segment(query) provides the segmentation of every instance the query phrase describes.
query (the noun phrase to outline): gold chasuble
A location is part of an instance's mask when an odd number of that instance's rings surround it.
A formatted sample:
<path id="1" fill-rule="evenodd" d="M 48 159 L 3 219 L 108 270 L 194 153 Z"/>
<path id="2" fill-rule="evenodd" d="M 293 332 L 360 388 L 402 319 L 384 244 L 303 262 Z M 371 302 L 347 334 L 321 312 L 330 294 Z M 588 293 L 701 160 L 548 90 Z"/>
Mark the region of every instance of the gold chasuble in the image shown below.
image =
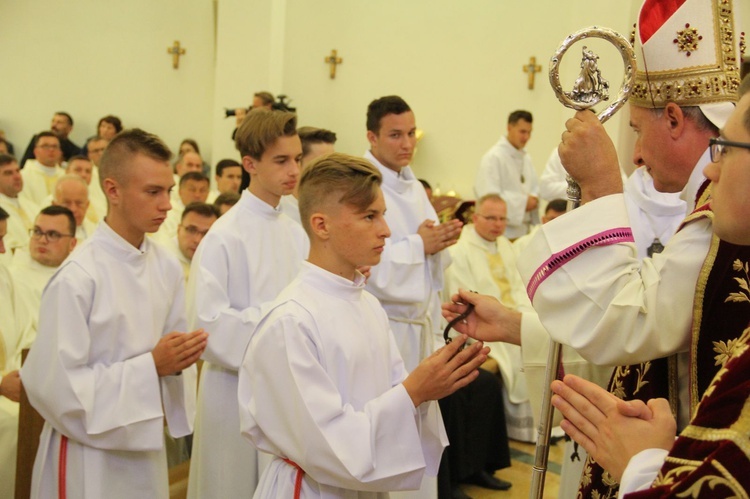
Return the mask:
<path id="1" fill-rule="evenodd" d="M 506 273 L 506 269 L 501 254 L 499 253 L 487 253 L 488 264 L 491 271 L 492 278 L 500 291 L 500 301 L 506 306 L 513 309 L 517 309 L 517 304 L 512 295 L 511 286 Z"/>

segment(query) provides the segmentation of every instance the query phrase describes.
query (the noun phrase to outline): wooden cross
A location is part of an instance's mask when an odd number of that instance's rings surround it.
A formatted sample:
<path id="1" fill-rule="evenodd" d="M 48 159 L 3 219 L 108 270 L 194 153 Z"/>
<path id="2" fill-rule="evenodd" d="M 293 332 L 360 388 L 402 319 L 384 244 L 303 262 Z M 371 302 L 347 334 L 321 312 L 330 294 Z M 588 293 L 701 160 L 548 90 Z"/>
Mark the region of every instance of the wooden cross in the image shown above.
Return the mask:
<path id="1" fill-rule="evenodd" d="M 180 41 L 174 41 L 173 46 L 167 48 L 167 53 L 173 56 L 173 68 L 176 69 L 179 67 L 179 57 L 185 54 L 186 50 L 180 47 Z"/>
<path id="2" fill-rule="evenodd" d="M 529 73 L 528 80 L 528 89 L 533 89 L 534 87 L 535 74 L 542 71 L 542 67 L 536 64 L 536 59 L 533 55 L 530 59 L 529 64 L 523 66 L 523 72 Z"/>
<path id="3" fill-rule="evenodd" d="M 343 59 L 337 56 L 337 50 L 333 49 L 332 48 L 331 55 L 325 58 L 324 62 L 330 65 L 330 78 L 334 80 L 336 73 L 336 66 L 342 63 Z"/>

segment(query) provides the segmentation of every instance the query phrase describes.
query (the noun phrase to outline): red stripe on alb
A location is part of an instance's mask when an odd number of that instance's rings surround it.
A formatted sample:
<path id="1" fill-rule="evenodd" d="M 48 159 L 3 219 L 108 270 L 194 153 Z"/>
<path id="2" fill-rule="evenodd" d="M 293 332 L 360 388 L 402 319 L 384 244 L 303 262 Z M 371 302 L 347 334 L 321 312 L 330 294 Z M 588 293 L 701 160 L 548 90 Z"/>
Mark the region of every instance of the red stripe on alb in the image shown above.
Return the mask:
<path id="1" fill-rule="evenodd" d="M 532 303 L 535 294 L 539 286 L 553 273 L 560 268 L 567 262 L 578 256 L 591 247 L 612 245 L 627 242 L 634 242 L 632 231 L 629 227 L 608 230 L 585 239 L 559 252 L 554 254 L 543 263 L 534 273 L 527 286 L 527 293 Z"/>
<path id="2" fill-rule="evenodd" d="M 649 40 L 652 35 L 657 32 L 672 15 L 684 4 L 686 0 L 646 0 L 641 9 L 638 22 L 639 28 L 640 40 L 642 44 Z"/>
<path id="3" fill-rule="evenodd" d="M 58 465 L 58 495 L 59 499 L 66 499 L 66 466 L 67 450 L 68 438 L 62 434 L 60 442 Z"/>
<path id="4" fill-rule="evenodd" d="M 301 467 L 291 460 L 286 458 L 282 458 L 284 462 L 296 468 L 295 484 L 294 495 L 294 499 L 300 499 L 302 480 L 304 475 L 304 471 Z"/>

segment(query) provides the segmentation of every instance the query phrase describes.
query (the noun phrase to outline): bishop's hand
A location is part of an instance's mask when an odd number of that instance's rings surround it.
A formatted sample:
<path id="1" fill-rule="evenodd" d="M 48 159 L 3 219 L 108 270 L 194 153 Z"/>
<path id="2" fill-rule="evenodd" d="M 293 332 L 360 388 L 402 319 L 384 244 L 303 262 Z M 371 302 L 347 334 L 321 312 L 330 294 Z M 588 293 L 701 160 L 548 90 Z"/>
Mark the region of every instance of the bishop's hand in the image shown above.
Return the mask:
<path id="1" fill-rule="evenodd" d="M 562 135 L 562 141 L 558 148 L 561 161 L 566 171 L 580 185 L 582 202 L 590 201 L 611 194 L 623 192 L 622 178 L 620 172 L 618 159 L 614 144 L 596 115 L 588 111 L 578 111 L 573 118 L 566 121 L 566 130 Z"/>
<path id="2" fill-rule="evenodd" d="M 503 305 L 494 297 L 487 295 L 483 295 L 459 288 L 459 292 L 451 297 L 452 302 L 442 304 L 442 315 L 449 322 L 466 310 L 468 304 L 474 304 L 474 310 L 466 319 L 455 324 L 454 329 L 475 339 L 482 341 L 500 341 L 517 345 L 521 345 L 521 322 L 522 314 Z"/>

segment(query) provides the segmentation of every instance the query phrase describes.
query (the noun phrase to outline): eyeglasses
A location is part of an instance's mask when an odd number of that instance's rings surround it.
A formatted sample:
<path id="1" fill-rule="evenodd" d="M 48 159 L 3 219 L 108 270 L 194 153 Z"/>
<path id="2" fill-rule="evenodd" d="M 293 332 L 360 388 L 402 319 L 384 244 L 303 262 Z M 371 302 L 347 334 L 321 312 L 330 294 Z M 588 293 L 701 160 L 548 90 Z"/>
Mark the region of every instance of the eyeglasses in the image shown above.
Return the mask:
<path id="1" fill-rule="evenodd" d="M 189 235 L 194 236 L 198 235 L 202 238 L 203 237 L 207 234 L 208 230 L 203 231 L 192 225 L 186 226 L 180 225 Z"/>
<path id="2" fill-rule="evenodd" d="M 724 140 L 720 138 L 710 138 L 709 142 L 710 158 L 712 162 L 718 162 L 728 147 L 736 147 L 750 150 L 750 143 L 734 142 Z"/>
<path id="3" fill-rule="evenodd" d="M 479 214 L 476 215 L 490 222 L 505 222 L 507 221 L 507 217 L 486 216 Z"/>
<path id="4" fill-rule="evenodd" d="M 41 230 L 39 227 L 35 227 L 29 230 L 30 236 L 35 239 L 40 239 L 44 237 L 50 242 L 55 242 L 59 241 L 62 237 L 75 237 L 70 234 L 63 234 L 59 232 L 54 230 L 46 231 Z"/>
<path id="5" fill-rule="evenodd" d="M 38 145 L 39 148 L 47 150 L 59 150 L 61 146 L 57 145 L 45 144 L 43 145 Z"/>

